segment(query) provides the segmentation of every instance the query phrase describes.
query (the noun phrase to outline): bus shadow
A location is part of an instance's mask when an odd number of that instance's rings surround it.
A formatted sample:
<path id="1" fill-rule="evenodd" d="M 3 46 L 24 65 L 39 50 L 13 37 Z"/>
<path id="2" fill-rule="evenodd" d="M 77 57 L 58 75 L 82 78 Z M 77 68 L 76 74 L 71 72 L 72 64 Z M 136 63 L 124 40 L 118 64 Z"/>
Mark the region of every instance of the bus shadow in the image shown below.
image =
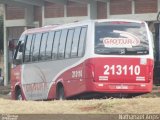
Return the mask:
<path id="1" fill-rule="evenodd" d="M 110 93 L 85 93 L 72 97 L 66 99 L 69 100 L 84 100 L 99 99 L 107 99 L 122 98 L 128 98 L 126 99 L 132 98 L 143 95 L 144 94 L 131 94 L 117 93 L 116 94 Z"/>

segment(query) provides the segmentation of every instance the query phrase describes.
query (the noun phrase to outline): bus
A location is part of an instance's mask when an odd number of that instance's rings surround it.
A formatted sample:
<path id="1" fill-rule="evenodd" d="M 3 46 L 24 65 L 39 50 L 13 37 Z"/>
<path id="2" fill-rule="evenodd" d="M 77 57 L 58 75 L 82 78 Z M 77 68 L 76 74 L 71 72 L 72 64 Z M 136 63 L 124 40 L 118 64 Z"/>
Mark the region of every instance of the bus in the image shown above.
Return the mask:
<path id="1" fill-rule="evenodd" d="M 142 94 L 151 92 L 153 81 L 153 69 L 154 63 L 152 37 L 146 22 L 142 21 L 126 20 L 113 20 L 105 19 L 103 20 L 89 20 L 65 24 L 59 25 L 52 25 L 39 28 L 29 29 L 23 32 L 17 44 L 13 60 L 13 66 L 11 72 L 11 95 L 13 99 L 20 100 L 49 100 L 56 99 L 61 100 L 84 94 L 86 95 L 97 94 Z"/>

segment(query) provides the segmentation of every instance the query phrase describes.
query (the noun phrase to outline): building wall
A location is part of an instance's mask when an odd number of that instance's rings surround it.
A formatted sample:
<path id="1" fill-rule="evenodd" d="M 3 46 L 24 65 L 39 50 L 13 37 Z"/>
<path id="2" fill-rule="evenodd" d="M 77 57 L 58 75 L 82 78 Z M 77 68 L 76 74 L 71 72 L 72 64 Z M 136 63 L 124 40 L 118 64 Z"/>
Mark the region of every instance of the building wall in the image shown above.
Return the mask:
<path id="1" fill-rule="evenodd" d="M 125 14 L 131 14 L 132 12 L 132 1 L 130 0 L 111 0 L 110 3 L 110 15 L 114 15 Z"/>
<path id="2" fill-rule="evenodd" d="M 97 2 L 97 19 L 103 19 L 107 18 L 107 3 L 101 2 Z"/>
<path id="3" fill-rule="evenodd" d="M 67 15 L 68 17 L 79 16 L 87 16 L 87 4 L 82 4 L 74 2 L 69 1 L 67 4 Z"/>
<path id="4" fill-rule="evenodd" d="M 7 30 L 7 34 L 8 32 L 7 37 L 9 41 L 12 40 L 18 40 L 20 36 L 24 30 L 24 29 L 23 25 L 22 27 L 8 27 Z"/>
<path id="5" fill-rule="evenodd" d="M 35 21 L 39 22 L 39 26 L 42 26 L 42 8 L 38 6 L 34 6 L 34 21 Z"/>
<path id="6" fill-rule="evenodd" d="M 131 1 L 133 0 L 110 0 L 110 3 L 101 2 L 97 2 L 97 18 L 100 19 L 105 18 L 109 18 L 109 16 L 107 16 L 107 12 L 109 12 L 109 15 L 127 15 L 135 13 L 136 14 L 157 13 L 158 11 L 158 0 L 134 0 L 134 2 Z M 64 4 L 57 3 L 45 2 L 44 7 L 44 17 L 47 18 L 58 18 L 66 16 L 69 17 L 84 16 L 88 16 L 87 9 L 88 11 L 87 4 L 84 3 L 84 4 L 81 3 L 68 1 L 66 6 L 66 8 Z M 25 8 L 19 6 L 7 5 L 6 6 L 6 20 L 21 19 L 25 18 L 24 17 L 25 12 Z M 42 24 L 42 11 L 41 7 L 35 6 L 34 9 L 34 20 L 40 22 L 40 27 Z M 135 7 L 133 12 L 132 5 L 132 3 Z M 107 4 L 109 4 L 109 9 L 107 8 Z M 65 12 L 66 9 L 66 14 Z M 108 10 L 110 11 L 107 11 Z"/>
<path id="7" fill-rule="evenodd" d="M 45 2 L 45 18 L 53 18 L 60 17 L 64 17 L 64 5 L 62 4 L 55 3 Z"/>
<path id="8" fill-rule="evenodd" d="M 110 2 L 103 2 L 97 1 L 97 19 L 115 18 L 113 17 L 117 16 L 119 18 L 123 18 L 123 16 L 130 15 L 132 16 L 140 15 L 142 14 L 147 16 L 148 13 L 152 13 L 149 15 L 153 16 L 157 14 L 158 10 L 158 0 L 134 0 L 134 2 L 131 0 L 110 0 Z M 89 14 L 87 11 L 88 11 L 88 5 L 84 2 L 87 0 L 83 0 L 84 3 L 83 4 L 81 3 L 69 1 L 67 2 L 66 7 L 64 4 L 47 2 L 44 3 L 44 20 L 42 17 L 42 7 L 40 6 L 34 6 L 33 12 L 34 18 L 34 22 L 38 22 L 39 26 L 45 25 L 41 23 L 57 24 L 56 23 L 56 20 L 58 24 L 59 23 L 67 21 L 74 20 L 74 18 L 83 19 L 83 18 L 86 19 Z M 18 20 L 16 21 L 23 19 L 25 20 L 25 11 L 26 9 L 24 7 L 12 5 L 6 5 L 6 20 L 10 21 L 7 23 L 10 23 L 12 19 L 13 21 L 16 20 Z M 25 27 L 25 21 L 21 21 L 24 22 L 24 25 L 20 25 L 24 27 Z M 16 30 L 18 26 L 14 26 L 16 27 L 12 27 L 12 29 L 15 28 Z M 12 32 L 11 32 L 7 34 L 10 36 L 11 36 Z M 45 20 L 49 20 L 49 22 L 45 22 Z M 135 7 L 133 10 L 133 6 Z M 29 27 L 27 26 L 26 26 L 27 28 Z M 156 20 L 156 15 L 155 18 Z M 17 38 L 12 38 L 15 39 Z"/>
<path id="9" fill-rule="evenodd" d="M 10 20 L 19 19 L 24 19 L 25 9 L 23 7 L 11 5 L 6 5 L 6 20 Z"/>
<path id="10" fill-rule="evenodd" d="M 158 10 L 158 1 L 156 0 L 135 0 L 135 12 L 136 14 L 145 13 L 156 13 Z"/>

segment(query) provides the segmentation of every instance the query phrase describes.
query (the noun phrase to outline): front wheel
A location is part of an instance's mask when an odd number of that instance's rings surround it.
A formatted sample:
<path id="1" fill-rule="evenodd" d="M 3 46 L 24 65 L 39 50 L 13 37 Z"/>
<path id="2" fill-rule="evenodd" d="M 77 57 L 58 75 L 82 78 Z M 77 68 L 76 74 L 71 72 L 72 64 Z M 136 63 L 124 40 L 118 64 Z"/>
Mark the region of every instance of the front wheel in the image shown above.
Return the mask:
<path id="1" fill-rule="evenodd" d="M 65 100 L 66 98 L 65 99 L 64 87 L 63 86 L 59 86 L 57 90 L 57 100 Z"/>
<path id="2" fill-rule="evenodd" d="M 21 89 L 18 89 L 16 92 L 16 100 L 23 100 L 22 97 Z"/>

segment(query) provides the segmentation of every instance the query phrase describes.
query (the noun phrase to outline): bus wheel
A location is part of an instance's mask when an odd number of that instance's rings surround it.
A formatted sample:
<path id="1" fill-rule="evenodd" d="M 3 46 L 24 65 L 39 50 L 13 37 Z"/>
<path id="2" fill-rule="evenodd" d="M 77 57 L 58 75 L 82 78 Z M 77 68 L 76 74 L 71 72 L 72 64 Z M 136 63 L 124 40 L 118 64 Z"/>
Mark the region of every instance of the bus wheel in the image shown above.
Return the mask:
<path id="1" fill-rule="evenodd" d="M 16 92 L 16 100 L 24 100 L 22 98 L 21 89 L 18 89 Z"/>
<path id="2" fill-rule="evenodd" d="M 57 94 L 57 100 L 65 100 L 66 98 L 65 97 L 64 88 L 61 84 L 59 87 L 58 85 Z"/>

